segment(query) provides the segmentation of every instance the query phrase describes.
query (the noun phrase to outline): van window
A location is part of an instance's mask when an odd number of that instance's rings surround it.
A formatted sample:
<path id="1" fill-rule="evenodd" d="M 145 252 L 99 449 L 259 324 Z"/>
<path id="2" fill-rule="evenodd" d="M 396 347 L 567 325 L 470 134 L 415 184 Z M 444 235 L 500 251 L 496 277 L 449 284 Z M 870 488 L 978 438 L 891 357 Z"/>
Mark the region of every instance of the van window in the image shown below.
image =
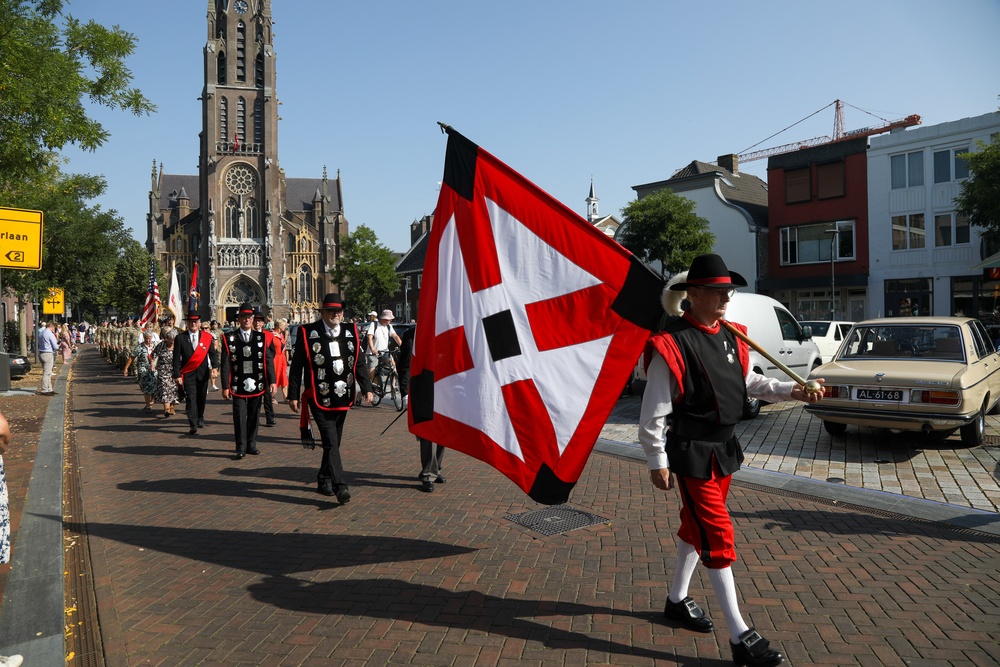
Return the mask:
<path id="1" fill-rule="evenodd" d="M 775 307 L 774 310 L 777 317 L 782 334 L 783 340 L 791 340 L 798 341 L 801 335 L 801 331 L 797 322 L 792 315 L 783 309 Z"/>

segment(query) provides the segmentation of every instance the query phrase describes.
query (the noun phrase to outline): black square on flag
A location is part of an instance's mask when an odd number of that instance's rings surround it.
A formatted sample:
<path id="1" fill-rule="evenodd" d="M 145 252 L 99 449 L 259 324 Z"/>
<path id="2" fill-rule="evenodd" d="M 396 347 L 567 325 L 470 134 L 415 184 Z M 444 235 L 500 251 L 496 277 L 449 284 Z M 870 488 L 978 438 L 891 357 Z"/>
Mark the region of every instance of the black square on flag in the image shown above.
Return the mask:
<path id="1" fill-rule="evenodd" d="M 492 357 L 494 362 L 507 358 L 520 355 L 521 351 L 514 325 L 512 314 L 510 310 L 505 310 L 483 318 L 483 325 Z"/>

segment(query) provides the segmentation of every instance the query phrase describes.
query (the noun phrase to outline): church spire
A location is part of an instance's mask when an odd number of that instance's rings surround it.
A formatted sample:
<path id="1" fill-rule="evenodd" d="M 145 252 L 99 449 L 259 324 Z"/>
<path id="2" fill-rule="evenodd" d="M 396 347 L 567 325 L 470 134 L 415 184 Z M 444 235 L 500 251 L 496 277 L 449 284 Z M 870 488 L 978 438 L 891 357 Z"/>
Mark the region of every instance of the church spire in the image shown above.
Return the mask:
<path id="1" fill-rule="evenodd" d="M 598 204 L 599 200 L 596 196 L 593 179 L 592 177 L 589 194 L 586 200 L 587 206 L 587 220 L 592 223 L 599 219 Z"/>

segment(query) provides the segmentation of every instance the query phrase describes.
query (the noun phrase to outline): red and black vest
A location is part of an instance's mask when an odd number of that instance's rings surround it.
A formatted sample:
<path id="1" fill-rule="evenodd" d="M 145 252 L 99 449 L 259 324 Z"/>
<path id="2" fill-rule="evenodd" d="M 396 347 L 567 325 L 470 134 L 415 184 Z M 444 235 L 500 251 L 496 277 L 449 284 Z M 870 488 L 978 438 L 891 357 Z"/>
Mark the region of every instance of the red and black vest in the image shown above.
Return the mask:
<path id="1" fill-rule="evenodd" d="M 302 326 L 299 331 L 296 346 L 303 345 L 305 349 L 305 381 L 313 403 L 320 409 L 329 410 L 349 410 L 355 398 L 355 383 L 357 359 L 360 344 L 356 325 L 352 323 L 341 323 L 339 334 L 335 338 L 328 335 L 325 323 L 321 320 L 314 323 Z"/>
<path id="2" fill-rule="evenodd" d="M 235 396 L 246 398 L 262 395 L 267 387 L 265 368 L 266 339 L 263 332 L 250 330 L 248 342 L 244 342 L 241 328 L 224 335 L 223 353 L 228 356 L 229 380 L 229 390 Z"/>

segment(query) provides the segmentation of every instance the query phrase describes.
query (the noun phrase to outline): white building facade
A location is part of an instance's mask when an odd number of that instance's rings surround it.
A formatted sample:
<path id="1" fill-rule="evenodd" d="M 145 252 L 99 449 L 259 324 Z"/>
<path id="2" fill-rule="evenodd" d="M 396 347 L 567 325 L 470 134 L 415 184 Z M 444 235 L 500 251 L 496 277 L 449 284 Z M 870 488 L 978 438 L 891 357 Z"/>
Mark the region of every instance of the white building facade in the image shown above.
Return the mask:
<path id="1" fill-rule="evenodd" d="M 869 241 L 870 246 L 869 317 L 888 317 L 918 315 L 942 316 L 960 314 L 980 317 L 987 326 L 1000 325 L 993 313 L 1000 312 L 1000 281 L 985 279 L 983 269 L 973 268 L 991 253 L 981 241 L 979 232 L 956 212 L 954 201 L 969 174 L 966 162 L 958 155 L 979 150 L 978 142 L 989 143 L 1000 130 L 1000 113 L 989 114 L 872 137 L 868 153 Z"/>

